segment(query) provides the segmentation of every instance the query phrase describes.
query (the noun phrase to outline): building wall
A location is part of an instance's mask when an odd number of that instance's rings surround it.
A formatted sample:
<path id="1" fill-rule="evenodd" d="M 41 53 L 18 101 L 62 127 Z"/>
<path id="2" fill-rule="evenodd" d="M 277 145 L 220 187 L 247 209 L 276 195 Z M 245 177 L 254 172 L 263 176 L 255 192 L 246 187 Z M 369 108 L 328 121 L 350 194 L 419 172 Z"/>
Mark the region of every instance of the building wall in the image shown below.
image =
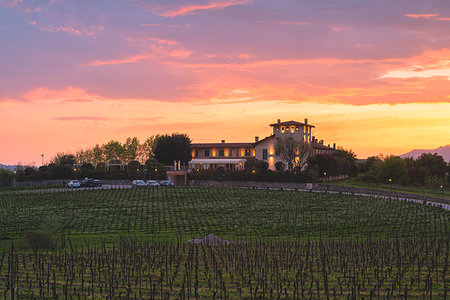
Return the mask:
<path id="1" fill-rule="evenodd" d="M 255 156 L 255 150 L 253 147 L 241 148 L 237 148 L 233 147 L 229 148 L 225 144 L 224 147 L 202 148 L 192 148 L 192 157 L 195 158 L 205 159 L 208 158 L 251 158 Z M 209 150 L 209 156 L 205 155 L 205 150 Z M 220 155 L 222 151 L 223 151 L 223 156 Z M 247 149 L 247 155 L 245 154 Z"/>
<path id="2" fill-rule="evenodd" d="M 312 127 L 307 125 L 299 126 L 293 126 L 275 125 L 277 126 L 273 126 L 273 133 L 276 137 L 280 137 L 290 135 L 294 137 L 294 139 L 301 140 L 305 142 L 311 142 L 312 134 Z"/>
<path id="3" fill-rule="evenodd" d="M 255 148 L 255 158 L 258 160 L 263 160 L 268 162 L 269 164 L 269 169 L 274 171 L 275 170 L 276 170 L 275 166 L 276 162 L 282 161 L 281 162 L 285 165 L 286 170 L 287 168 L 287 163 L 282 157 L 278 156 L 276 156 L 275 149 L 275 137 L 271 137 L 258 143 Z M 263 159 L 263 151 L 267 149 L 267 159 Z"/>

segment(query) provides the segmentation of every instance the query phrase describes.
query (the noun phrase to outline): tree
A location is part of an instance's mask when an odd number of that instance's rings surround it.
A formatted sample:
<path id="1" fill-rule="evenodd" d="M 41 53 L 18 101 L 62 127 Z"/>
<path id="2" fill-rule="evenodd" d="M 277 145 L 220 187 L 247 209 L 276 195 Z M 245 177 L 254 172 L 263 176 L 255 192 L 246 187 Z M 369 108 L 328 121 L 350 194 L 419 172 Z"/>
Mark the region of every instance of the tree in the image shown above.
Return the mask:
<path id="1" fill-rule="evenodd" d="M 62 152 L 61 153 L 57 153 L 50 161 L 50 162 L 60 166 L 64 166 L 72 168 L 73 164 L 76 162 L 75 157 L 73 154 L 66 154 Z"/>
<path id="2" fill-rule="evenodd" d="M 129 162 L 137 159 L 139 154 L 140 145 L 139 140 L 135 137 L 131 138 L 127 138 L 126 142 L 123 144 L 122 149 L 123 147 L 123 152 L 122 157 L 124 161 Z"/>
<path id="3" fill-rule="evenodd" d="M 308 143 L 301 140 L 295 139 L 291 136 L 282 136 L 284 137 L 277 138 L 275 142 L 275 152 L 277 153 L 287 162 L 288 168 L 291 171 L 296 167 L 302 171 L 309 161 L 313 157 L 314 153 L 313 147 Z"/>
<path id="4" fill-rule="evenodd" d="M 380 182 L 384 182 L 386 183 L 390 182 L 395 183 L 407 184 L 409 180 L 408 172 L 406 166 L 406 162 L 401 158 L 397 156 L 389 156 L 385 158 L 379 170 L 378 179 Z"/>
<path id="5" fill-rule="evenodd" d="M 192 159 L 191 152 L 191 141 L 187 134 L 181 134 L 175 133 L 171 135 L 165 135 L 158 138 L 154 146 L 153 152 L 155 157 L 158 161 L 167 165 L 172 165 L 174 161 L 180 161 L 184 164 L 188 163 Z"/>
<path id="6" fill-rule="evenodd" d="M 335 171 L 336 175 L 347 174 L 351 176 L 355 176 L 357 172 L 356 161 L 356 154 L 351 150 L 347 150 L 341 147 L 338 148 L 338 149 L 333 155 L 336 160 L 337 167 Z"/>
<path id="7" fill-rule="evenodd" d="M 160 136 L 161 135 L 154 135 L 156 136 L 151 136 L 148 138 L 146 140 L 140 147 L 140 153 L 139 151 L 140 161 L 145 161 L 149 159 L 154 157 L 154 155 L 153 150 L 157 141 Z"/>
<path id="8" fill-rule="evenodd" d="M 103 149 L 103 147 L 102 147 L 97 144 L 92 148 L 92 163 L 96 165 L 100 163 L 105 161 L 105 157 Z"/>
<path id="9" fill-rule="evenodd" d="M 0 186 L 8 186 L 12 184 L 14 176 L 13 172 L 10 171 L 6 169 L 0 168 Z"/>
<path id="10" fill-rule="evenodd" d="M 150 179 L 155 179 L 157 180 L 166 178 L 166 170 L 163 164 L 159 162 L 155 159 L 150 158 L 145 162 L 145 166 L 147 170 L 147 178 Z"/>
<path id="11" fill-rule="evenodd" d="M 436 153 L 432 154 L 428 153 L 424 153 L 416 159 L 415 164 L 416 167 L 423 167 L 428 168 L 431 176 L 435 176 L 443 178 L 444 177 L 446 173 L 446 169 L 447 165 L 443 157 L 439 155 Z"/>
<path id="12" fill-rule="evenodd" d="M 104 157 L 106 160 L 117 159 L 122 158 L 123 150 L 123 148 L 120 142 L 113 140 L 112 140 L 102 146 L 103 150 Z"/>
<path id="13" fill-rule="evenodd" d="M 328 154 L 317 154 L 311 162 L 312 165 L 314 165 L 318 166 L 318 171 L 319 177 L 323 176 L 327 176 L 336 175 L 331 172 L 334 168 L 335 160 L 333 156 Z"/>
<path id="14" fill-rule="evenodd" d="M 139 178 L 142 171 L 142 167 L 138 160 L 133 160 L 129 162 L 126 168 L 127 174 L 129 179 L 135 179 Z"/>

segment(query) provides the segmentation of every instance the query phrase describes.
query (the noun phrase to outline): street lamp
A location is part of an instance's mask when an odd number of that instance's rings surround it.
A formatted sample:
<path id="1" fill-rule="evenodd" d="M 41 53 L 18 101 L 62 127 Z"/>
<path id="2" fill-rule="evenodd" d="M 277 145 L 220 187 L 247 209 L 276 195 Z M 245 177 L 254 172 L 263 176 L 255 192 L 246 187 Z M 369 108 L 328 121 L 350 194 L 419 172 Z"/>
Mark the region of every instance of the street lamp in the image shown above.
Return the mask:
<path id="1" fill-rule="evenodd" d="M 44 164 L 44 153 L 40 154 L 42 158 L 42 161 L 41 166 L 45 165 Z"/>

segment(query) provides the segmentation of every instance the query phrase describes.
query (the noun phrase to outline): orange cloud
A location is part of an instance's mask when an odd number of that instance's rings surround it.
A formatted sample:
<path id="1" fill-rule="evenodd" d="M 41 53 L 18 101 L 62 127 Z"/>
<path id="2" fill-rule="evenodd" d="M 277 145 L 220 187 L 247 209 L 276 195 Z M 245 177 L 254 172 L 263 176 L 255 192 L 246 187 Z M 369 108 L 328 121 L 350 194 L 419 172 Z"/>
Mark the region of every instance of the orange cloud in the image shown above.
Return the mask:
<path id="1" fill-rule="evenodd" d="M 64 121 L 100 121 L 109 120 L 110 118 L 94 116 L 67 116 L 65 117 L 56 117 L 52 118 L 53 120 Z"/>
<path id="2" fill-rule="evenodd" d="M 209 10 L 214 10 L 223 9 L 227 7 L 252 3 L 252 0 L 231 0 L 227 1 L 223 1 L 219 2 L 217 1 L 212 1 L 206 4 L 198 4 L 182 6 L 174 10 L 170 10 L 160 13 L 161 16 L 169 17 L 173 17 L 190 14 L 198 11 Z"/>

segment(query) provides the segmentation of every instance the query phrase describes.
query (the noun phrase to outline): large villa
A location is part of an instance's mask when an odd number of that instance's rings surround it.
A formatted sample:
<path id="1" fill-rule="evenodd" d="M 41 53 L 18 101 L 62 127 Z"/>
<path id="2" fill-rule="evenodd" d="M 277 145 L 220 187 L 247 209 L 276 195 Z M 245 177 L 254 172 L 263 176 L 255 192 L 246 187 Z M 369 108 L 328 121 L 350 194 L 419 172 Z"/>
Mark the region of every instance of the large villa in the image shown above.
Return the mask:
<path id="1" fill-rule="evenodd" d="M 275 164 L 282 161 L 285 166 L 288 164 L 275 152 L 275 143 L 276 139 L 287 135 L 291 135 L 294 139 L 303 141 L 312 145 L 315 153 L 320 154 L 324 153 L 331 154 L 336 150 L 336 144 L 332 147 L 324 145 L 322 140 L 318 141 L 312 134 L 312 130 L 315 126 L 308 124 L 308 119 L 304 119 L 304 123 L 293 121 L 282 122 L 279 118 L 276 123 L 270 124 L 273 129 L 273 134 L 261 140 L 256 136 L 254 142 L 240 143 L 226 143 L 224 139 L 219 143 L 195 143 L 191 144 L 193 158 L 189 163 L 189 170 L 214 169 L 221 165 L 228 170 L 242 170 L 246 161 L 252 159 L 267 161 L 271 170 L 275 170 Z"/>

